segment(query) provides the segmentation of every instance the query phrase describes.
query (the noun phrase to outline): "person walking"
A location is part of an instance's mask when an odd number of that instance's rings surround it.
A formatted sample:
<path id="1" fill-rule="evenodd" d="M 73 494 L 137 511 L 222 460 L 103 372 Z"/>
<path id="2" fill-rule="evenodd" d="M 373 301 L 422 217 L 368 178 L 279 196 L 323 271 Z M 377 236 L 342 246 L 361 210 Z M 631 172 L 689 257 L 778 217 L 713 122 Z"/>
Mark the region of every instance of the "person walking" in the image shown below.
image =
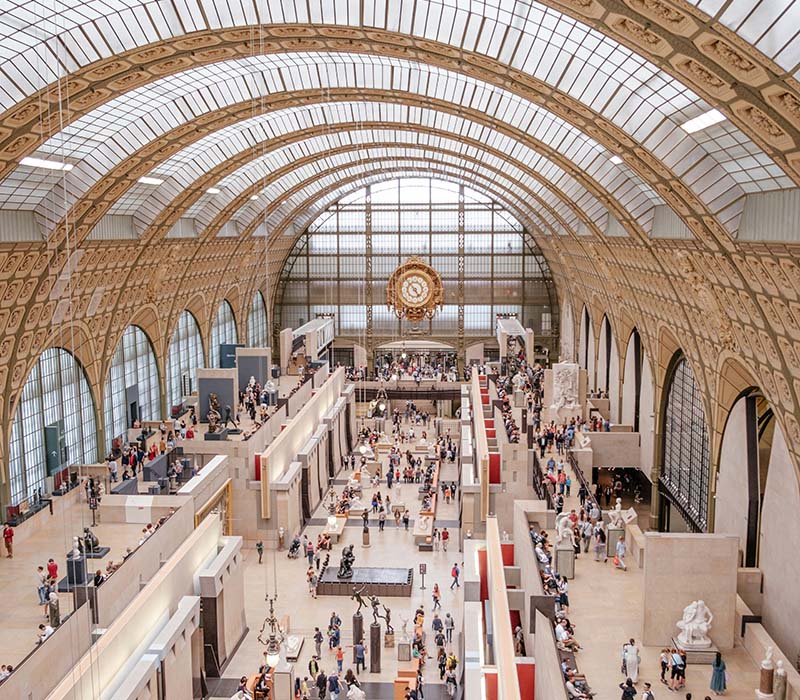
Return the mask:
<path id="1" fill-rule="evenodd" d="M 314 554 L 314 548 L 313 543 L 309 541 L 306 550 L 309 566 L 313 566 Z"/>
<path id="2" fill-rule="evenodd" d="M 9 522 L 5 522 L 3 532 L 3 538 L 7 554 L 7 558 L 13 558 L 13 546 L 14 530 L 11 526 Z"/>
<path id="3" fill-rule="evenodd" d="M 460 588 L 459 578 L 460 574 L 460 570 L 457 563 L 454 563 L 453 568 L 452 566 L 451 572 L 452 582 L 450 587 L 451 591 L 454 587 Z"/>
<path id="4" fill-rule="evenodd" d="M 360 669 L 365 671 L 365 659 L 366 651 L 364 646 L 362 642 L 358 642 L 354 645 L 354 649 L 356 668 L 356 674 L 358 674 Z"/>
<path id="5" fill-rule="evenodd" d="M 720 652 L 717 652 L 714 660 L 712 664 L 712 673 L 710 685 L 710 689 L 714 692 L 715 695 L 723 695 L 727 689 L 726 666 Z"/>
<path id="6" fill-rule="evenodd" d="M 315 631 L 313 637 L 314 642 L 315 646 L 315 655 L 318 659 L 321 658 L 321 645 L 323 640 L 323 636 L 319 628 L 320 627 L 315 627 Z"/>
<path id="7" fill-rule="evenodd" d="M 317 676 L 316 681 L 316 685 L 318 690 L 318 694 L 319 700 L 324 700 L 326 695 L 327 685 L 327 676 L 323 670 L 320 670 Z"/>
<path id="8" fill-rule="evenodd" d="M 452 643 L 453 632 L 455 624 L 454 620 L 449 612 L 445 616 L 444 624 L 446 640 L 448 643 Z"/>
<path id="9" fill-rule="evenodd" d="M 623 536 L 620 536 L 616 544 L 615 551 L 615 558 L 614 563 L 617 568 L 627 571 L 626 565 L 624 561 L 624 557 L 626 552 L 626 546 L 625 541 Z"/>
<path id="10" fill-rule="evenodd" d="M 379 513 L 378 517 L 379 523 L 379 531 L 382 532 L 384 531 L 386 519 L 386 513 L 383 507 L 381 507 Z"/>
<path id="11" fill-rule="evenodd" d="M 37 591 L 39 599 L 39 605 L 45 605 L 47 602 L 47 576 L 43 566 L 38 566 L 36 575 Z"/>
<path id="12" fill-rule="evenodd" d="M 598 523 L 594 528 L 594 561 L 607 561 L 606 536 L 604 528 Z"/>
<path id="13" fill-rule="evenodd" d="M 434 583 L 432 594 L 433 604 L 433 610 L 441 609 L 441 604 L 440 599 L 441 595 L 438 583 Z"/>
<path id="14" fill-rule="evenodd" d="M 406 509 L 403 513 L 403 514 L 402 518 L 405 531 L 408 531 L 409 527 L 410 517 L 410 513 L 408 509 Z"/>
<path id="15" fill-rule="evenodd" d="M 336 653 L 336 661 L 337 665 L 338 673 L 341 674 L 343 670 L 344 653 L 341 646 L 337 646 Z"/>
<path id="16" fill-rule="evenodd" d="M 328 678 L 328 691 L 331 695 L 331 700 L 339 700 L 339 694 L 342 689 L 339 683 L 339 677 L 337 673 L 332 673 Z"/>
<path id="17" fill-rule="evenodd" d="M 628 677 L 624 683 L 619 684 L 619 686 L 622 691 L 621 700 L 635 700 L 636 694 L 636 690 L 631 679 Z"/>
<path id="18" fill-rule="evenodd" d="M 632 637 L 622 648 L 622 666 L 623 674 L 627 676 L 634 684 L 638 682 L 638 670 L 640 657 L 638 647 Z"/>
<path id="19" fill-rule="evenodd" d="M 396 529 L 399 529 L 401 516 L 399 508 L 395 508 L 394 512 L 394 516 L 396 527 Z"/>
<path id="20" fill-rule="evenodd" d="M 450 534 L 445 526 L 442 530 L 441 535 L 442 548 L 446 553 Z"/>
<path id="21" fill-rule="evenodd" d="M 579 502 L 581 507 L 584 507 L 588 494 L 587 490 L 583 484 L 581 484 L 578 493 Z"/>
<path id="22" fill-rule="evenodd" d="M 669 649 L 663 648 L 660 655 L 660 682 L 666 685 L 667 681 L 665 677 L 670 665 L 670 658 Z"/>
<path id="23" fill-rule="evenodd" d="M 258 556 L 258 563 L 262 565 L 263 551 L 264 553 L 263 541 L 259 540 L 256 544 L 256 549 Z"/>
<path id="24" fill-rule="evenodd" d="M 648 682 L 644 682 L 644 690 L 641 697 L 641 700 L 655 700 L 655 697 L 651 689 L 651 684 Z"/>

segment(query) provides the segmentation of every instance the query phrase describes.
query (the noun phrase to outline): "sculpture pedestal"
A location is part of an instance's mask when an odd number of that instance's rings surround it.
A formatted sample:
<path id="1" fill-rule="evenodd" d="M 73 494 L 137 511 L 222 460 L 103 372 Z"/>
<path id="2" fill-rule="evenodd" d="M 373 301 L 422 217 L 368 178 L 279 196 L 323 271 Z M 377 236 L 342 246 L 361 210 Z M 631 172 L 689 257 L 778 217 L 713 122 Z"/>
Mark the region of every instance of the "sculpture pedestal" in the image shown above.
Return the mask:
<path id="1" fill-rule="evenodd" d="M 373 622 L 370 626 L 370 656 L 369 660 L 370 670 L 371 673 L 379 673 L 381 669 L 381 625 Z"/>
<path id="2" fill-rule="evenodd" d="M 718 650 L 717 646 L 712 643 L 710 646 L 702 648 L 698 647 L 693 648 L 683 644 L 673 637 L 672 645 L 677 648 L 682 648 L 686 655 L 687 661 L 687 665 L 711 665 L 714 661 Z"/>
<path id="3" fill-rule="evenodd" d="M 397 646 L 397 650 L 398 661 L 406 662 L 411 660 L 411 644 L 408 642 L 400 642 Z"/>
<path id="4" fill-rule="evenodd" d="M 384 633 L 384 648 L 393 648 L 395 645 L 394 633 Z"/>
<path id="5" fill-rule="evenodd" d="M 624 528 L 620 528 L 612 526 L 609 526 L 607 530 L 607 555 L 612 558 L 615 556 L 616 550 L 616 545 L 620 537 L 625 535 Z"/>
<path id="6" fill-rule="evenodd" d="M 352 618 L 353 628 L 353 643 L 354 645 L 359 642 L 363 643 L 363 616 L 360 614 L 354 614 Z M 355 649 L 353 652 L 353 662 L 355 665 L 356 659 Z"/>
<path id="7" fill-rule="evenodd" d="M 370 530 L 365 528 L 362 532 L 362 547 L 370 547 Z"/>
<path id="8" fill-rule="evenodd" d="M 555 552 L 555 570 L 560 574 L 564 576 L 568 579 L 573 579 L 575 574 L 575 552 L 573 547 L 568 541 L 560 544 L 556 545 Z"/>
<path id="9" fill-rule="evenodd" d="M 763 693 L 757 689 L 753 692 L 755 692 L 755 696 L 756 700 L 774 700 L 775 696 L 774 693 Z"/>

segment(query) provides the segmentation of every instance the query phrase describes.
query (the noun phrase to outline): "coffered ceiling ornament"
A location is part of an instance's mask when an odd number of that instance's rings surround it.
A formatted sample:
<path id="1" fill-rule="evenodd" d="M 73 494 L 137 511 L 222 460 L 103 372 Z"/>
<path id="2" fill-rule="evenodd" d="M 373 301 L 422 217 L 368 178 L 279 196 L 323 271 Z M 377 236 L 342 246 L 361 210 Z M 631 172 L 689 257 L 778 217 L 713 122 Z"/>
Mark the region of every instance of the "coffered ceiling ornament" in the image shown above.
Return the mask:
<path id="1" fill-rule="evenodd" d="M 442 307 L 444 298 L 442 280 L 439 274 L 434 268 L 418 257 L 413 256 L 399 265 L 390 275 L 387 286 L 387 304 L 389 308 L 393 309 L 398 318 L 417 323 L 426 318 L 432 318 L 438 310 Z"/>

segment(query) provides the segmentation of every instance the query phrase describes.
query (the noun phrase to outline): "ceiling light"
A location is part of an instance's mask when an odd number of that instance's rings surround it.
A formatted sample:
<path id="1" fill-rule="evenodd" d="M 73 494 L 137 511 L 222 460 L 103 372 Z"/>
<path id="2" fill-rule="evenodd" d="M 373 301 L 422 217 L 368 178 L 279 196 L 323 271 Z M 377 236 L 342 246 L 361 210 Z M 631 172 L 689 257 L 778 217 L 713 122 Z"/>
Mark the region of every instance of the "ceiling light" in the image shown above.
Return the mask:
<path id="1" fill-rule="evenodd" d="M 145 176 L 143 176 L 138 179 L 138 182 L 142 184 L 153 185 L 161 185 L 164 181 L 163 179 Z"/>
<path id="2" fill-rule="evenodd" d="M 253 195 L 249 198 L 252 200 L 258 200 L 259 198 L 259 196 L 257 195 Z"/>
<path id="3" fill-rule="evenodd" d="M 218 194 L 222 191 L 220 189 L 213 187 L 206 189 L 207 194 Z"/>
<path id="4" fill-rule="evenodd" d="M 697 132 L 727 119 L 723 113 L 716 109 L 712 109 L 682 124 L 681 128 L 689 134 Z"/>
<path id="5" fill-rule="evenodd" d="M 28 166 L 60 171 L 68 171 L 72 170 L 74 166 L 72 164 L 48 160 L 32 157 L 25 157 L 21 159 L 20 164 Z"/>
<path id="6" fill-rule="evenodd" d="M 620 157 L 616 155 L 610 157 L 610 162 L 615 165 L 619 165 L 623 163 L 623 159 Z"/>

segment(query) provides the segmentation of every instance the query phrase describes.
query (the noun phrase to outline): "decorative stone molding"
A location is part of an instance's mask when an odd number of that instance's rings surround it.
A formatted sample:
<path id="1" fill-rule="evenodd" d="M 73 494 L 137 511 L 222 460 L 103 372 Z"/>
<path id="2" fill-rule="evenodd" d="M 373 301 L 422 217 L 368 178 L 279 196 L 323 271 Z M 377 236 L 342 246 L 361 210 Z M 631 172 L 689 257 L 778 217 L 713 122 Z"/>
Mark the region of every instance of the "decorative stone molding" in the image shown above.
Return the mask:
<path id="1" fill-rule="evenodd" d="M 778 124 L 757 107 L 741 99 L 730 106 L 739 118 L 747 122 L 762 140 L 779 149 L 789 149 L 795 146 L 794 141 Z"/>
<path id="2" fill-rule="evenodd" d="M 665 57 L 672 53 L 672 48 L 662 37 L 630 18 L 610 12 L 605 21 L 611 29 L 621 37 L 632 42 L 643 49 L 661 57 Z"/>
<path id="3" fill-rule="evenodd" d="M 748 57 L 731 43 L 710 32 L 703 32 L 693 39 L 694 43 L 700 51 L 715 63 L 723 67 L 740 82 L 756 87 L 765 84 L 769 79 L 766 70 Z"/>

